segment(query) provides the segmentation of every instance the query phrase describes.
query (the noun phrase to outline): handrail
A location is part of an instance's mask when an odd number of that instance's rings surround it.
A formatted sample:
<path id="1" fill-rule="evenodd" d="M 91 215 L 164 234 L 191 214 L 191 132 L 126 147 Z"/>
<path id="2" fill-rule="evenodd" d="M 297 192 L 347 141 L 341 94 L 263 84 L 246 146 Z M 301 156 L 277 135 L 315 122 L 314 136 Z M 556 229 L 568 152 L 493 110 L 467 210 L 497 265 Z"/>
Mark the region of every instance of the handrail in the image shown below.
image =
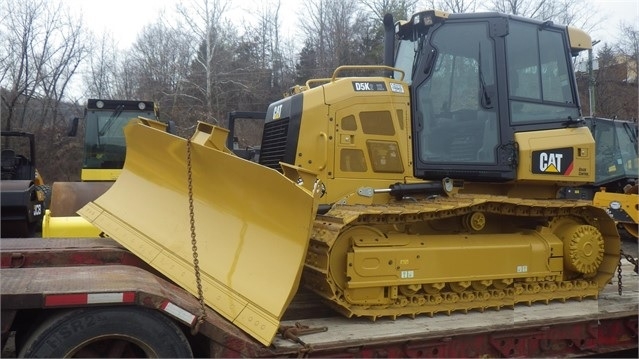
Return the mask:
<path id="1" fill-rule="evenodd" d="M 310 79 L 306 81 L 305 85 L 306 89 L 310 89 L 314 85 L 322 84 L 330 82 L 334 82 L 338 78 L 338 73 L 349 70 L 357 70 L 366 71 L 379 70 L 397 72 L 401 73 L 401 78 L 398 80 L 402 81 L 405 76 L 405 72 L 402 70 L 394 67 L 383 65 L 343 65 L 335 69 L 333 74 L 331 78 L 326 78 Z"/>
<path id="2" fill-rule="evenodd" d="M 402 75 L 399 80 L 402 81 L 405 76 L 405 72 L 402 70 L 394 67 L 383 65 L 345 65 L 337 67 L 334 72 L 330 82 L 333 82 L 338 77 L 337 74 L 342 71 L 349 70 L 363 70 L 367 71 L 376 70 L 383 70 L 395 72 L 400 72 Z"/>

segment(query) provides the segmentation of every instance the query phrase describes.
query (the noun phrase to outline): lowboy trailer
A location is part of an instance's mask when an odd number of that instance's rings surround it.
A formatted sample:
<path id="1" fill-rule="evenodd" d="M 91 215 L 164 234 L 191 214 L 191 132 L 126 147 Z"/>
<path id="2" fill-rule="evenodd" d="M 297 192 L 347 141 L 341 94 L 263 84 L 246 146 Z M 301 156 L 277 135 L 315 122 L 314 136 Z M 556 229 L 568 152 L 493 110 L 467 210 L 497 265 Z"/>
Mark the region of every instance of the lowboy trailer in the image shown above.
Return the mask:
<path id="1" fill-rule="evenodd" d="M 631 262 L 623 258 L 621 271 L 601 293 L 598 300 L 574 301 L 568 305 L 551 301 L 495 310 L 460 312 L 393 319 L 346 318 L 328 309 L 316 294 L 300 289 L 284 316 L 272 345 L 264 346 L 207 306 L 202 306 L 198 299 L 160 274 L 143 261 L 111 239 L 3 239 L 1 250 L 2 345 L 12 342 L 19 357 L 86 357 L 91 355 L 118 357 L 126 356 L 221 357 L 545 357 L 602 355 L 620 351 L 637 350 L 638 281 Z M 207 316 L 201 317 L 203 307 Z"/>

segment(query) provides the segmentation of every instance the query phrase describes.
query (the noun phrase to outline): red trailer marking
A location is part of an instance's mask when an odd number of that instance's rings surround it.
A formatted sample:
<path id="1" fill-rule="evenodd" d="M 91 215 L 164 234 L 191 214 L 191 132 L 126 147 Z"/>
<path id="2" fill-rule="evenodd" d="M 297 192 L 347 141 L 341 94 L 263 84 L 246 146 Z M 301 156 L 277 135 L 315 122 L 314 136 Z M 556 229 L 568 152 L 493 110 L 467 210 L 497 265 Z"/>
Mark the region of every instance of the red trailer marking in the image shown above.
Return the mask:
<path id="1" fill-rule="evenodd" d="M 133 303 L 135 300 L 135 292 L 116 292 L 114 293 L 83 293 L 61 294 L 49 294 L 45 296 L 45 307 L 66 306 L 74 305 L 93 304 L 125 303 Z"/>

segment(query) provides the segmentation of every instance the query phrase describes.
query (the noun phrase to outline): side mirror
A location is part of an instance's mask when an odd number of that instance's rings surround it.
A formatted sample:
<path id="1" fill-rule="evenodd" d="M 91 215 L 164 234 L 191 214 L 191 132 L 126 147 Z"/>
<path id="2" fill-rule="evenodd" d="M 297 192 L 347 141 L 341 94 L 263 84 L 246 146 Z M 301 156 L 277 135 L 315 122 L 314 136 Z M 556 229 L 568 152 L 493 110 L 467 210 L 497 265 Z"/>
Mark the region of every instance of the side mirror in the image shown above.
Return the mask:
<path id="1" fill-rule="evenodd" d="M 176 125 L 174 121 L 173 120 L 169 120 L 167 124 L 166 132 L 172 134 L 176 134 Z"/>
<path id="2" fill-rule="evenodd" d="M 428 77 L 434 65 L 436 54 L 434 49 L 431 49 L 427 54 L 426 58 L 424 62 L 424 72 Z"/>
<path id="3" fill-rule="evenodd" d="M 69 137 L 74 137 L 77 135 L 77 131 L 79 124 L 79 119 L 78 117 L 74 117 L 71 121 L 70 126 L 68 130 L 67 135 Z"/>

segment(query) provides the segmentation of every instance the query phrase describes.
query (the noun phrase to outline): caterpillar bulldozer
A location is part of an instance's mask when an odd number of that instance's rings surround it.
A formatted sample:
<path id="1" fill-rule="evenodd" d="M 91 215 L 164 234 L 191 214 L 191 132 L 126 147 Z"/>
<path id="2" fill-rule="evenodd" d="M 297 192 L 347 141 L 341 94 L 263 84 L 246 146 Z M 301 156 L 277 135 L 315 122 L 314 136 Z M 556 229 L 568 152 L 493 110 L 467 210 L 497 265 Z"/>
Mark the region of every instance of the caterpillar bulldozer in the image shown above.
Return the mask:
<path id="1" fill-rule="evenodd" d="M 516 305 L 596 298 L 612 277 L 620 260 L 620 239 L 614 222 L 605 210 L 587 200 L 559 198 L 561 189 L 594 183 L 596 144 L 581 115 L 571 57 L 592 46 L 590 37 L 579 29 L 498 13 L 451 14 L 432 10 L 415 13 L 408 21 L 395 22 L 389 14 L 384 19 L 385 37 L 383 66 L 341 66 L 328 78 L 310 80 L 267 108 L 258 164 L 237 157 L 225 146 L 228 130 L 201 122 L 188 140 L 162 131 L 147 120 L 133 120 L 126 126 L 127 158 L 121 175 L 107 192 L 80 210 L 80 215 L 260 342 L 271 344 L 283 314 L 301 283 L 343 316 L 376 318 L 492 310 Z"/>
<path id="2" fill-rule="evenodd" d="M 43 238 L 74 237 L 97 237 L 101 234 L 99 230 L 76 214 L 77 210 L 106 191 L 120 174 L 125 161 L 125 141 L 123 127 L 131 119 L 140 116 L 147 118 L 158 120 L 160 111 L 154 102 L 148 101 L 88 99 L 84 113 L 84 148 L 80 182 L 56 182 L 52 183 L 51 204 L 45 212 L 42 221 L 42 234 Z M 74 117 L 69 133 L 69 137 L 76 137 L 79 125 L 79 119 Z M 166 129 L 166 124 L 158 123 L 159 128 Z"/>

